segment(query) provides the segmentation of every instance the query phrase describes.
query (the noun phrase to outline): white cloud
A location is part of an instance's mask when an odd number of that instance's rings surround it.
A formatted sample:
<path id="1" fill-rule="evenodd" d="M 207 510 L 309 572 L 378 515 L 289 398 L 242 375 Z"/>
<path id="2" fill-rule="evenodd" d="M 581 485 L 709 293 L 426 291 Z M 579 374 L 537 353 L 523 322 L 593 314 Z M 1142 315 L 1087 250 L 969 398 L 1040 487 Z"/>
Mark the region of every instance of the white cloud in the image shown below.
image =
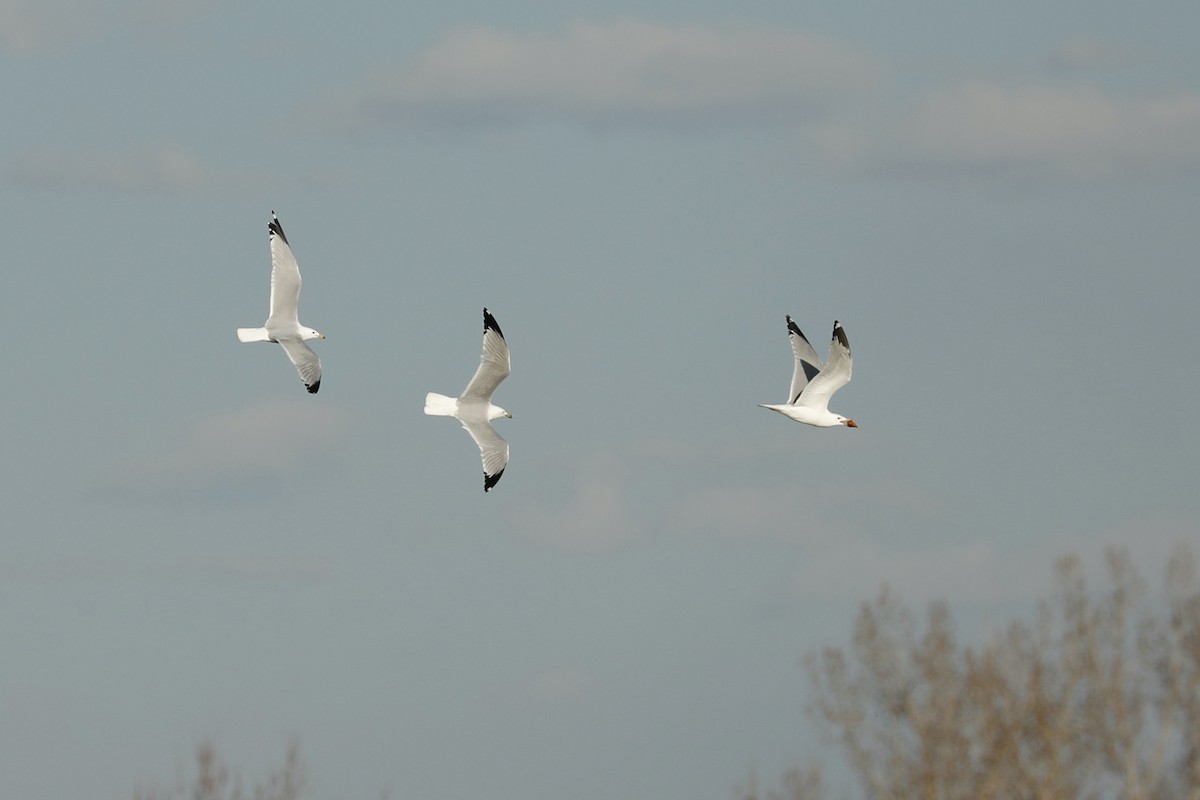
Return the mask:
<path id="1" fill-rule="evenodd" d="M 129 0 L 129 19 L 153 32 L 174 31 L 191 25 L 216 13 L 229 4 L 226 0 Z"/>
<path id="2" fill-rule="evenodd" d="M 899 591 L 906 601 L 921 604 L 937 599 L 946 599 L 960 603 L 989 605 L 1004 600 L 1014 600 L 1031 596 L 1049 572 L 1050 561 L 1040 562 L 1031 570 L 1026 559 L 1000 555 L 993 542 L 978 539 L 947 545 L 890 550 L 874 539 L 856 534 L 824 542 L 804 559 L 796 574 L 795 585 L 799 596 L 864 600 L 876 594 L 885 583 Z"/>
<path id="3" fill-rule="evenodd" d="M 130 459 L 117 470 L 122 486 L 135 490 L 202 491 L 214 486 L 237 485 L 244 481 L 287 477 L 312 468 L 342 442 L 347 425 L 342 413 L 327 407 L 296 402 L 254 405 L 234 412 L 196 421 L 179 444 L 163 453 L 144 455 Z"/>
<path id="4" fill-rule="evenodd" d="M 1011 546 L 979 538 L 922 547 L 888 548 L 887 542 L 855 532 L 827 537 L 810 547 L 794 578 L 797 592 L 804 597 L 863 599 L 873 596 L 885 582 L 897 590 L 907 603 L 919 605 L 935 600 L 947 600 L 957 606 L 991 607 L 1004 603 L 1020 603 L 1049 594 L 1055 561 L 1071 553 L 1080 556 L 1089 576 L 1103 586 L 1105 548 L 1122 548 L 1131 553 L 1142 577 L 1152 586 L 1159 583 L 1168 557 L 1176 545 L 1196 540 L 1200 519 L 1158 515 L 1135 518 L 1094 534 L 1049 535 L 1028 546 Z"/>
<path id="5" fill-rule="evenodd" d="M 156 462 L 156 467 L 179 470 L 241 468 L 276 470 L 298 467 L 315 451 L 327 448 L 340 440 L 345 429 L 345 421 L 340 413 L 326 406 L 295 402 L 259 404 L 234 412 L 202 420 L 195 423 L 187 440 L 181 447 Z"/>
<path id="6" fill-rule="evenodd" d="M 532 508 L 516 513 L 514 519 L 517 530 L 542 543 L 553 547 L 582 552 L 602 552 L 614 549 L 638 535 L 624 493 L 625 469 L 613 453 L 605 451 L 595 454 L 581 464 L 574 494 L 558 509 Z"/>
<path id="7" fill-rule="evenodd" d="M 915 543 L 912 533 L 927 525 L 931 531 L 945 530 L 945 504 L 928 490 L 902 480 L 888 479 L 848 485 L 834 480 L 818 484 L 712 488 L 679 502 L 668 515 L 666 529 L 681 535 L 700 534 L 788 542 L 796 548 L 793 590 L 798 597 L 853 602 L 873 597 L 885 583 L 897 590 L 905 601 L 917 607 L 939 598 L 964 607 L 985 608 L 1008 602 L 1018 603 L 1046 594 L 1055 559 L 1072 551 L 1086 556 L 1088 565 L 1098 565 L 1105 546 L 1138 544 L 1139 549 L 1153 554 L 1147 562 L 1152 570 L 1159 570 L 1172 543 L 1195 529 L 1195 523 L 1171 519 L 1136 520 L 1093 536 L 1068 535 L 1043 537 L 1031 545 L 1018 546 L 984 536 L 924 537 Z"/>
<path id="8" fill-rule="evenodd" d="M 849 485 L 837 482 L 808 486 L 785 484 L 770 486 L 711 488 L 678 504 L 669 514 L 668 528 L 677 533 L 705 532 L 742 537 L 765 536 L 800 543 L 818 543 L 856 535 L 861 531 L 876 528 L 882 523 L 899 515 L 909 518 L 929 519 L 941 511 L 941 503 L 927 492 L 911 485 L 889 480 L 871 484 Z"/>
<path id="9" fill-rule="evenodd" d="M 915 608 L 939 598 L 961 607 L 985 611 L 1043 596 L 1050 590 L 1054 563 L 1060 556 L 1076 552 L 1098 579 L 1103 575 L 1103 553 L 1106 545 L 1129 548 L 1145 577 L 1157 577 L 1174 543 L 1194 539 L 1200 522 L 1188 517 L 1154 516 L 1121 521 L 1108 530 L 1054 533 L 1011 541 L 978 535 L 945 536 L 947 515 L 956 513 L 931 489 L 895 477 L 851 483 L 833 480 L 811 484 L 784 482 L 769 486 L 710 485 L 680 498 L 650 520 L 630 508 L 628 485 L 645 472 L 689 472 L 688 464 L 730 464 L 729 474 L 739 473 L 735 465 L 763 449 L 748 445 L 700 448 L 666 440 L 643 440 L 621 451 L 600 451 L 582 464 L 574 493 L 559 508 L 529 510 L 516 516 L 517 528 L 548 546 L 584 552 L 609 552 L 649 534 L 728 537 L 786 543 L 795 549 L 792 589 L 797 597 L 854 602 L 873 597 L 886 582 Z M 928 527 L 930 536 L 918 534 Z"/>
<path id="10" fill-rule="evenodd" d="M 323 559 L 311 556 L 298 556 L 273 552 L 266 554 L 226 554 L 162 561 L 140 558 L 90 558 L 74 556 L 64 556 L 42 561 L 0 564 L 0 576 L 9 581 L 23 580 L 28 581 L 57 580 L 72 582 L 83 580 L 128 580 L 162 575 L 179 576 L 219 577 L 257 583 L 309 581 L 320 579 L 331 572 L 332 566 Z"/>
<path id="11" fill-rule="evenodd" d="M 930 89 L 909 108 L 888 113 L 878 108 L 856 120 L 846 118 L 833 121 L 813 134 L 812 140 L 832 158 L 850 167 L 896 171 L 932 171 L 1072 177 L 1104 177 L 1165 168 L 1200 166 L 1200 93 L 1120 96 L 1093 86 L 1032 83 L 1011 87 L 983 80 Z"/>
<path id="12" fill-rule="evenodd" d="M 23 57 L 57 53 L 76 43 L 94 36 L 97 21 L 94 14 L 86 7 L 68 0 L 0 0 L 0 56 Z"/>
<path id="13" fill-rule="evenodd" d="M 788 120 L 807 117 L 843 92 L 858 92 L 874 84 L 879 70 L 873 58 L 858 49 L 793 30 L 733 25 L 668 25 L 629 19 L 603 23 L 577 23 L 552 34 L 513 33 L 489 28 L 469 28 L 444 36 L 407 65 L 391 68 L 342 100 L 355 124 L 382 125 L 417 122 L 490 121 L 546 116 L 600 124 L 619 122 L 666 123 L 704 119 L 777 118 Z"/>
<path id="14" fill-rule="evenodd" d="M 1074 174 L 1108 174 L 1124 166 L 1183 161 L 1200 161 L 1200 93 L 1155 97 L 1117 98 L 1088 87 L 1026 86 L 1011 89 L 988 83 L 974 83 L 931 92 L 898 129 L 899 140 L 915 157 L 964 164 L 1016 163 L 1053 166 Z"/>
<path id="15" fill-rule="evenodd" d="M 205 164 L 187 148 L 173 143 L 158 143 L 115 150 L 72 150 L 64 148 L 37 148 L 15 157 L 5 171 L 5 180 L 24 186 L 51 189 L 79 188 L 106 191 L 141 192 L 186 192 L 213 188 L 237 179 L 234 172 Z"/>
<path id="16" fill-rule="evenodd" d="M 647 534 L 710 534 L 739 537 L 770 537 L 801 543 L 878 526 L 898 515 L 926 519 L 942 512 L 941 503 L 929 493 L 902 481 L 887 480 L 850 486 L 837 482 L 801 487 L 788 483 L 768 487 L 719 485 L 708 479 L 687 483 L 695 491 L 662 508 L 628 488 L 651 476 L 711 473 L 739 474 L 747 462 L 758 463 L 765 454 L 793 453 L 794 447 L 779 440 L 696 444 L 648 437 L 619 448 L 599 451 L 580 462 L 575 488 L 559 506 L 524 509 L 514 516 L 516 528 L 533 539 L 550 546 L 582 552 L 606 552 L 628 544 Z"/>
<path id="17" fill-rule="evenodd" d="M 35 147 L 12 156 L 0 177 L 5 182 L 38 190 L 176 194 L 185 195 L 204 193 L 242 193 L 270 186 L 277 188 L 303 184 L 308 191 L 315 185 L 331 191 L 343 191 L 359 179 L 355 174 L 337 169 L 312 166 L 294 173 L 283 173 L 257 165 L 252 166 L 215 163 L 201 157 L 190 148 L 177 142 L 155 142 L 108 149 L 53 146 Z"/>
<path id="18" fill-rule="evenodd" d="M 1051 69 L 1064 71 L 1124 67 L 1131 66 L 1143 57 L 1136 48 L 1114 42 L 1099 40 L 1088 37 L 1072 37 L 1061 42 L 1045 59 L 1044 64 Z"/>
<path id="19" fill-rule="evenodd" d="M 102 39 L 122 30 L 141 32 L 151 41 L 170 34 L 204 16 L 223 4 L 226 0 L 109 0 L 100 4 L 89 0 L 0 0 L 0 56 L 19 58 L 60 55 L 82 45 Z"/>
<path id="20" fill-rule="evenodd" d="M 291 581 L 315 580 L 326 576 L 331 570 L 331 565 L 325 559 L 313 556 L 294 556 L 276 553 L 264 554 L 245 553 L 230 555 L 208 556 L 184 560 L 170 564 L 161 569 L 165 572 L 191 575 L 195 574 L 240 579 L 250 582 Z"/>
<path id="21" fill-rule="evenodd" d="M 547 670 L 532 676 L 524 689 L 525 694 L 535 700 L 545 702 L 556 702 L 575 699 L 585 694 L 592 686 L 594 682 L 593 676 L 588 671 L 575 666 Z"/>
<path id="22" fill-rule="evenodd" d="M 731 24 L 670 25 L 634 19 L 577 23 L 552 32 L 516 32 L 484 27 L 462 29 L 443 36 L 407 62 L 387 67 L 322 105 L 321 116 L 355 128 L 424 125 L 484 126 L 536 119 L 559 119 L 595 127 L 627 126 L 684 127 L 736 124 L 791 126 L 807 159 L 818 153 L 822 162 L 858 170 L 1080 176 L 1104 176 L 1177 165 L 1200 165 L 1200 93 L 1124 92 L 1067 80 L 1079 70 L 1132 65 L 1136 54 L 1130 47 L 1084 38 L 1067 39 L 1041 63 L 1040 78 L 1005 83 L 985 78 L 923 88 L 911 100 L 874 91 L 884 71 L 879 60 L 865 49 L 795 30 Z"/>

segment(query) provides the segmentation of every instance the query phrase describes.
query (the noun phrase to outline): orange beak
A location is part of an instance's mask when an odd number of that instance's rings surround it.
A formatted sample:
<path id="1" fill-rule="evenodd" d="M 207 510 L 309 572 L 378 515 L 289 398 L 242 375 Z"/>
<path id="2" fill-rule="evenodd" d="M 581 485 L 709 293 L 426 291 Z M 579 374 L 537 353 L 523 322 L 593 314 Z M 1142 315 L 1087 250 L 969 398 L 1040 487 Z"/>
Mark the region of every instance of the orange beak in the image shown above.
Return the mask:
<path id="1" fill-rule="evenodd" d="M 846 422 L 846 426 L 849 427 L 853 428 L 857 428 L 858 426 L 854 420 L 849 418 Z"/>

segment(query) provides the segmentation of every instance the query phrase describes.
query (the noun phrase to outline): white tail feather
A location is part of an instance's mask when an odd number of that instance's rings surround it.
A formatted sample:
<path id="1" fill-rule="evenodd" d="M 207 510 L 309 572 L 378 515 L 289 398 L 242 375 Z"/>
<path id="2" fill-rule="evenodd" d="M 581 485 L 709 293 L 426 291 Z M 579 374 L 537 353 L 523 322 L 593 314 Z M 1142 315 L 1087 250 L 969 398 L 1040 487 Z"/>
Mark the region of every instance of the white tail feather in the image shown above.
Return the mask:
<path id="1" fill-rule="evenodd" d="M 258 328 L 238 328 L 236 333 L 240 342 L 263 342 L 270 341 L 270 337 L 265 327 Z"/>
<path id="2" fill-rule="evenodd" d="M 449 397 L 438 393 L 430 392 L 426 397 L 424 409 L 424 413 L 428 415 L 450 416 L 454 416 L 457 409 L 457 398 Z"/>

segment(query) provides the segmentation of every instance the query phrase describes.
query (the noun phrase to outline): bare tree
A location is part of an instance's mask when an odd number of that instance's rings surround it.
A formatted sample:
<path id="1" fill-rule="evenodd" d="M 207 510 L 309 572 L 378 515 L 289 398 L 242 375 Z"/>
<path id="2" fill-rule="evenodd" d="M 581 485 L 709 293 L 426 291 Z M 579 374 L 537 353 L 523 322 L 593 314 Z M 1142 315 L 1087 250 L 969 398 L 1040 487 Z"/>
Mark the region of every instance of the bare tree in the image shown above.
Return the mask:
<path id="1" fill-rule="evenodd" d="M 231 777 L 228 767 L 219 759 L 213 746 L 208 742 L 198 745 L 196 753 L 196 776 L 189 782 L 181 772 L 173 789 L 167 790 L 154 789 L 148 790 L 136 789 L 133 796 L 134 800 L 247 800 L 251 797 L 255 800 L 299 800 L 303 792 L 305 779 L 303 765 L 296 742 L 291 742 L 287 749 L 285 764 L 280 770 L 273 771 L 265 783 L 257 784 L 250 796 L 244 794 L 239 776 Z"/>
<path id="2" fill-rule="evenodd" d="M 845 755 L 865 799 L 1074 800 L 1078 798 L 1120 798 L 1124 800 L 1200 800 L 1200 593 L 1193 554 L 1181 545 L 1166 565 L 1165 602 L 1147 602 L 1144 586 L 1126 552 L 1111 550 L 1106 555 L 1110 588 L 1099 597 L 1088 590 L 1078 557 L 1065 557 L 1055 564 L 1056 588 L 1051 599 L 1040 604 L 1034 625 L 1015 622 L 977 648 L 960 645 L 948 605 L 931 603 L 923 632 L 912 615 L 886 587 L 859 611 L 850 648 L 829 648 L 806 659 L 814 693 L 810 710 Z M 782 791 L 768 793 L 768 800 L 809 800 L 826 796 L 819 769 L 789 772 Z M 756 786 L 740 792 L 744 800 L 759 800 Z"/>

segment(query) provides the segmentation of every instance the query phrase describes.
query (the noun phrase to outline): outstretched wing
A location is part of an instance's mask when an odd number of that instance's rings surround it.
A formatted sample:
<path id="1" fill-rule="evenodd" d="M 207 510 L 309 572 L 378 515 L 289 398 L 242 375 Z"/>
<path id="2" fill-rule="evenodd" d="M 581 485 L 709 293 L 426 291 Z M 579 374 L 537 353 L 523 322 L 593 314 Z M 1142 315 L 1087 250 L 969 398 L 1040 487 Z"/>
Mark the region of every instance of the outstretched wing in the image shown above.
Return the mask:
<path id="1" fill-rule="evenodd" d="M 270 308 L 270 313 L 267 326 L 291 323 L 298 324 L 298 302 L 301 286 L 301 278 L 298 266 L 278 218 L 272 210 L 272 217 L 268 227 L 272 266 Z"/>
<path id="2" fill-rule="evenodd" d="M 319 358 L 315 353 L 304 341 L 297 338 L 288 338 L 279 342 L 296 368 L 309 393 L 317 393 L 320 387 L 321 379 L 321 367 Z"/>
<path id="3" fill-rule="evenodd" d="M 823 369 L 808 385 L 801 394 L 799 404 L 822 410 L 827 410 L 829 401 L 833 394 L 851 380 L 852 368 L 852 357 L 847 337 L 840 323 L 835 320 L 829 356 Z"/>
<path id="4" fill-rule="evenodd" d="M 463 426 L 468 432 L 480 449 L 484 475 L 484 491 L 486 492 L 496 485 L 505 470 L 509 455 L 509 446 L 505 439 L 498 434 L 490 423 L 486 421 L 477 421 L 473 422 L 463 422 Z"/>
<path id="5" fill-rule="evenodd" d="M 807 339 L 789 315 L 786 319 L 795 361 L 794 370 L 787 402 L 791 405 L 795 403 L 810 381 L 818 375 L 822 367 L 819 357 Z"/>
<path id="6" fill-rule="evenodd" d="M 462 398 L 478 398 L 489 401 L 494 390 L 510 373 L 510 359 L 508 347 L 501 330 L 494 318 L 485 307 L 483 311 L 484 325 L 482 353 L 479 367 L 463 392 Z"/>

